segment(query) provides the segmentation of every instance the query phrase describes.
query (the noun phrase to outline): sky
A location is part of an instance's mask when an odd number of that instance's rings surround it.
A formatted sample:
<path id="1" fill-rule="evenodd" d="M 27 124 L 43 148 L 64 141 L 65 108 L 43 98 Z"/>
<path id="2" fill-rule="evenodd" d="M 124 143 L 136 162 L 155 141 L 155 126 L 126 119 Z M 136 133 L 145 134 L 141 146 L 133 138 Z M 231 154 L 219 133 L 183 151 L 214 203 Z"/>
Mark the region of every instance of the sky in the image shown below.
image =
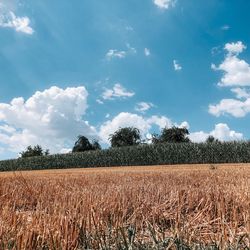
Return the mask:
<path id="1" fill-rule="evenodd" d="M 109 135 L 121 127 L 132 126 L 140 129 L 142 137 L 150 139 L 150 133 L 159 133 L 162 128 L 174 126 L 188 127 L 191 141 L 203 142 L 210 134 L 223 141 L 250 139 L 250 27 L 250 0 L 211 0 L 207 1 L 191 0 L 68 0 L 53 1 L 47 0 L 0 0 L 0 159 L 14 158 L 29 145 L 39 144 L 53 153 L 65 153 L 72 149 L 78 135 L 83 135 L 91 139 L 98 139 L 104 148 L 109 146 Z"/>

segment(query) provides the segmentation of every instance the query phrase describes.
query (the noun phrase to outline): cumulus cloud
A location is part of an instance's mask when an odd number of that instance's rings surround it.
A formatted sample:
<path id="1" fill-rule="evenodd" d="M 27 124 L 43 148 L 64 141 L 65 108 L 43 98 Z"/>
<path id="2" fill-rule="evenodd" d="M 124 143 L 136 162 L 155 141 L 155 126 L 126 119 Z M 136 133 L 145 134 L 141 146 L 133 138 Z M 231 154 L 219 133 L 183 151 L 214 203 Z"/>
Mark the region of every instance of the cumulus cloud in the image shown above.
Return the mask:
<path id="1" fill-rule="evenodd" d="M 240 99 L 245 98 L 249 98 L 250 96 L 250 94 L 247 89 L 243 88 L 234 88 L 230 90 L 234 93 L 235 93 L 236 97 Z"/>
<path id="2" fill-rule="evenodd" d="M 227 53 L 225 59 L 218 67 L 212 63 L 212 69 L 215 70 L 222 71 L 223 75 L 218 85 L 222 87 L 232 87 L 231 91 L 235 94 L 237 99 L 229 98 L 222 99 L 218 104 L 209 104 L 209 112 L 213 115 L 218 116 L 227 114 L 231 115 L 235 117 L 243 117 L 250 112 L 250 95 L 248 89 L 246 88 L 250 86 L 250 65 L 244 60 L 239 59 L 239 54 L 243 52 L 247 47 L 240 41 L 234 43 L 227 43 L 224 48 Z"/>
<path id="3" fill-rule="evenodd" d="M 168 128 L 173 126 L 173 125 L 172 121 L 168 118 L 164 116 L 158 116 L 154 115 L 146 119 L 146 120 L 150 125 L 151 126 L 155 125 L 159 127 L 161 129 L 166 127 Z"/>
<path id="4" fill-rule="evenodd" d="M 125 89 L 120 83 L 116 83 L 113 87 L 112 89 L 106 89 L 102 94 L 102 98 L 105 100 L 113 100 L 119 98 L 128 98 L 133 96 L 136 94 L 133 92 L 131 92 Z"/>
<path id="5" fill-rule="evenodd" d="M 248 113 L 250 112 L 250 98 L 245 99 L 247 100 L 240 101 L 242 100 L 230 99 L 222 99 L 218 104 L 214 105 L 209 105 L 209 113 L 218 117 L 222 115 L 229 114 L 233 116 L 238 118 L 243 117 Z"/>
<path id="6" fill-rule="evenodd" d="M 15 98 L 9 103 L 0 103 L 0 124 L 2 124 L 0 128 L 0 144 L 4 144 L 8 150 L 15 152 L 19 152 L 29 145 L 41 144 L 44 148 L 48 148 L 53 152 L 58 152 L 63 148 L 65 149 L 72 146 L 73 142 L 79 134 L 83 134 L 93 138 L 96 136 L 96 132 L 95 128 L 89 125 L 88 121 L 82 120 L 87 108 L 87 101 L 88 93 L 85 87 L 79 87 L 62 89 L 55 86 L 41 92 L 38 91 L 25 101 L 23 97 Z"/>
<path id="7" fill-rule="evenodd" d="M 25 33 L 26 34 L 31 35 L 35 32 L 34 31 L 30 25 L 30 20 L 27 16 L 21 17 L 16 16 L 12 11 L 9 12 L 4 14 L 0 14 L 0 27 L 5 28 L 11 28 L 15 30 L 17 32 Z"/>
<path id="8" fill-rule="evenodd" d="M 177 60 L 173 60 L 173 64 L 174 68 L 175 71 L 179 71 L 182 70 L 182 66 L 179 64 Z"/>
<path id="9" fill-rule="evenodd" d="M 239 41 L 235 43 L 228 43 L 226 44 L 224 49 L 230 54 L 228 55 L 237 55 L 243 52 L 243 49 L 244 51 L 247 47 L 240 41 Z"/>
<path id="10" fill-rule="evenodd" d="M 212 136 L 215 138 L 221 140 L 219 141 L 224 141 L 243 140 L 243 134 L 230 129 L 228 125 L 223 123 L 218 123 L 220 124 L 216 124 L 214 130 L 213 130 L 210 132 L 206 132 L 202 131 L 190 133 L 189 138 L 192 140 L 190 141 L 199 142 L 203 142 L 209 137 L 207 136 Z"/>
<path id="11" fill-rule="evenodd" d="M 218 85 L 223 87 L 240 86 L 250 86 L 250 65 L 244 60 L 239 59 L 239 54 L 243 52 L 246 48 L 246 46 L 240 41 L 239 41 L 235 43 L 227 43 L 224 48 L 225 49 L 227 53 L 225 58 L 223 62 L 218 66 L 212 64 L 211 68 L 214 70 L 221 71 L 223 72 L 223 75 Z"/>
<path id="12" fill-rule="evenodd" d="M 154 4 L 161 9 L 167 9 L 173 6 L 174 6 L 174 5 L 176 1 L 172 0 L 153 0 Z"/>
<path id="13" fill-rule="evenodd" d="M 144 113 L 146 111 L 155 106 L 153 105 L 155 104 L 153 104 L 149 102 L 141 102 L 137 103 L 137 104 L 135 108 L 136 111 Z"/>
<path id="14" fill-rule="evenodd" d="M 177 125 L 178 127 L 183 128 L 189 129 L 190 127 L 189 123 L 186 121 L 183 122 L 179 125 Z"/>
<path id="15" fill-rule="evenodd" d="M 129 55 L 136 54 L 137 52 L 135 48 L 133 47 L 128 43 L 126 44 L 127 50 L 123 50 L 111 49 L 107 52 L 105 58 L 109 61 L 115 58 L 122 59 Z"/>
<path id="16" fill-rule="evenodd" d="M 122 127 L 135 127 L 139 129 L 143 137 L 146 138 L 149 133 L 152 126 L 156 126 L 160 129 L 164 128 L 165 127 L 169 127 L 173 126 L 171 120 L 164 116 L 152 116 L 148 118 L 143 117 L 143 116 L 131 113 L 125 112 L 121 112 L 111 120 L 106 121 L 100 128 L 99 135 L 99 136 L 105 144 L 106 143 L 110 143 L 108 139 L 110 134 L 112 134 L 117 130 Z"/>

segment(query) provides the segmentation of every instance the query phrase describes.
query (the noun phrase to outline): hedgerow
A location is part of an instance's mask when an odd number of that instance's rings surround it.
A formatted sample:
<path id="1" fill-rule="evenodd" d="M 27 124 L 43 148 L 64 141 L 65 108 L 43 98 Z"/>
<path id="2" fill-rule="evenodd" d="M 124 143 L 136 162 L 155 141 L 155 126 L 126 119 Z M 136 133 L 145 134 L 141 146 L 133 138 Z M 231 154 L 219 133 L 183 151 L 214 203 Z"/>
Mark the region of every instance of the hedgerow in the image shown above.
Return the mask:
<path id="1" fill-rule="evenodd" d="M 91 151 L 80 153 L 59 154 L 39 157 L 22 158 L 11 160 L 0 161 L 0 171 L 28 170 L 41 169 L 53 169 L 76 168 L 104 167 L 117 166 L 151 165 L 176 164 L 191 164 L 214 163 L 243 163 L 250 162 L 250 142 L 223 142 L 218 143 L 170 143 L 151 145 L 143 145 L 118 148 L 112 148 L 104 150 Z"/>

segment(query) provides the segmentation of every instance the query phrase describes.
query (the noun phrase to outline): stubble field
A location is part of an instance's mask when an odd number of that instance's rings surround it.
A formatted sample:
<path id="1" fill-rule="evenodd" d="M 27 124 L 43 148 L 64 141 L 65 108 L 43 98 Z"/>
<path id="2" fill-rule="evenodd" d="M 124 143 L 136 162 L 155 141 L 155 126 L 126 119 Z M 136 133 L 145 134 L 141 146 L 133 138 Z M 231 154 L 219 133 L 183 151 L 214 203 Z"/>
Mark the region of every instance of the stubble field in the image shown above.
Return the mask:
<path id="1" fill-rule="evenodd" d="M 0 173 L 0 249 L 145 249 L 230 249 L 249 249 L 250 245 L 250 164 L 231 164 L 229 165 L 190 165 L 168 166 L 131 167 L 84 169 L 53 170 L 7 173 Z"/>

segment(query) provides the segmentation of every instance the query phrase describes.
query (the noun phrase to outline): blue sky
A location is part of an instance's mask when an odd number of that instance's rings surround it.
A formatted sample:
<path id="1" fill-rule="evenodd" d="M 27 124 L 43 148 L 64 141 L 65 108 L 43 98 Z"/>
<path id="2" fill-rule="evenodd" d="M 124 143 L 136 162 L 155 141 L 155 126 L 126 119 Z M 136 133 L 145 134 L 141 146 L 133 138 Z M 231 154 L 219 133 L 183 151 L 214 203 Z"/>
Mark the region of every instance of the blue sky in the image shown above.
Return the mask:
<path id="1" fill-rule="evenodd" d="M 82 134 L 92 138 L 98 138 L 104 147 L 108 147 L 108 135 L 114 132 L 117 128 L 125 126 L 137 126 L 145 138 L 151 133 L 160 131 L 162 127 L 175 125 L 188 127 L 191 133 L 190 138 L 194 141 L 203 141 L 210 134 L 222 140 L 234 140 L 249 139 L 250 85 L 250 32 L 248 27 L 250 4 L 249 0 L 212 0 L 208 1 L 192 0 L 107 0 L 103 1 L 91 0 L 58 1 L 40 0 L 33 1 L 17 0 L 0 0 L 0 159 L 14 157 L 27 146 L 38 143 L 54 152 L 67 152 L 72 146 L 78 134 Z"/>

